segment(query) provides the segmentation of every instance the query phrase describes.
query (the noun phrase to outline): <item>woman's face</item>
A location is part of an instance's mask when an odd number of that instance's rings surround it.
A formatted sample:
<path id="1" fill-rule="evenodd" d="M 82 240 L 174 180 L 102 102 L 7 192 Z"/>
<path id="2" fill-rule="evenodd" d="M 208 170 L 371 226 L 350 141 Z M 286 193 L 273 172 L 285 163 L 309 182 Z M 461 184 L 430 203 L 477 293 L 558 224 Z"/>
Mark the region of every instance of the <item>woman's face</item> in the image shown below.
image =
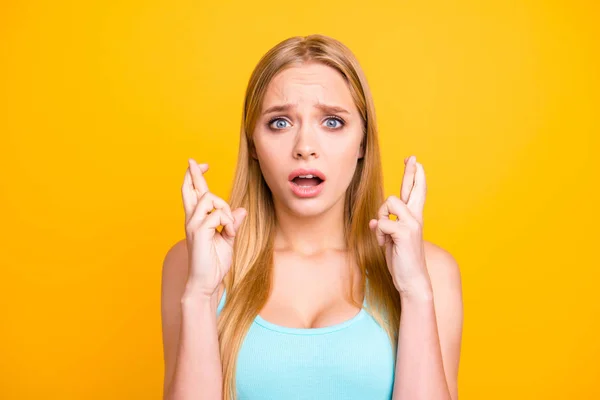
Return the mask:
<path id="1" fill-rule="evenodd" d="M 295 215 L 306 216 L 318 215 L 343 202 L 345 193 L 355 172 L 357 160 L 363 156 L 362 140 L 363 136 L 362 120 L 352 98 L 350 91 L 342 75 L 333 68 L 317 63 L 310 63 L 283 70 L 273 78 L 268 86 L 256 127 L 253 140 L 256 151 L 253 157 L 258 159 L 265 180 L 272 192 L 276 206 L 284 207 Z M 320 174 L 320 178 L 310 177 Z M 317 171 L 298 171 L 312 169 Z"/>

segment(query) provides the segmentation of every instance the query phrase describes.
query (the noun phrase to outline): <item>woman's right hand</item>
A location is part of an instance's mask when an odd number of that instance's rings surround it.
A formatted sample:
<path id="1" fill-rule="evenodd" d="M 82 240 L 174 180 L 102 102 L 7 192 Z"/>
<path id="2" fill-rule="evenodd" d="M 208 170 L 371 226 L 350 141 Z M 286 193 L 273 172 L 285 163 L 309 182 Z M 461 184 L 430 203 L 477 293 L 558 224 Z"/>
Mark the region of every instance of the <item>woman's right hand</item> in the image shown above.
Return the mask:
<path id="1" fill-rule="evenodd" d="M 182 193 L 185 215 L 185 228 L 188 253 L 188 274 L 187 287 L 196 294 L 211 297 L 215 292 L 231 266 L 234 242 L 237 231 L 246 215 L 246 210 L 241 207 L 232 211 L 227 202 L 210 192 L 203 174 L 208 170 L 208 164 L 197 164 L 193 159 L 189 159 L 189 166 L 186 172 L 182 188 Z M 224 227 L 220 232 L 216 229 L 220 226 Z"/>

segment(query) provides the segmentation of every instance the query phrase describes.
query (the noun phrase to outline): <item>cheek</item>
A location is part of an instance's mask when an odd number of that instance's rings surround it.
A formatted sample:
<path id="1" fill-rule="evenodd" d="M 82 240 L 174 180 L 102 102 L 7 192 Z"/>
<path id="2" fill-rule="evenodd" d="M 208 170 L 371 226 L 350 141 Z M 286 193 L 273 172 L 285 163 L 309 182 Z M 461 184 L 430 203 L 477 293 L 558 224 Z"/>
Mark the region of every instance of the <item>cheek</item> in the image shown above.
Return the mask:
<path id="1" fill-rule="evenodd" d="M 256 147 L 256 151 L 258 160 L 264 178 L 267 184 L 272 188 L 272 184 L 276 179 L 277 171 L 280 169 L 283 162 L 282 157 L 282 152 L 273 151 L 267 147 L 267 148 Z"/>
<path id="2" fill-rule="evenodd" d="M 335 179 L 336 185 L 337 186 L 345 190 L 351 181 L 355 171 L 358 160 L 358 147 L 352 145 L 345 148 L 338 148 L 329 153 L 327 164 L 330 164 L 329 172 L 330 170 L 330 176 Z"/>
<path id="3" fill-rule="evenodd" d="M 328 145 L 329 151 L 327 151 L 328 159 L 330 159 L 333 164 L 348 165 L 355 164 L 359 155 L 360 143 L 352 141 L 347 141 L 343 142 L 332 143 Z"/>
<path id="4" fill-rule="evenodd" d="M 283 154 L 290 146 L 289 139 L 283 136 L 279 137 L 272 135 L 270 137 L 261 133 L 258 133 L 254 140 L 254 146 L 257 156 L 262 163 L 270 164 L 281 158 Z"/>

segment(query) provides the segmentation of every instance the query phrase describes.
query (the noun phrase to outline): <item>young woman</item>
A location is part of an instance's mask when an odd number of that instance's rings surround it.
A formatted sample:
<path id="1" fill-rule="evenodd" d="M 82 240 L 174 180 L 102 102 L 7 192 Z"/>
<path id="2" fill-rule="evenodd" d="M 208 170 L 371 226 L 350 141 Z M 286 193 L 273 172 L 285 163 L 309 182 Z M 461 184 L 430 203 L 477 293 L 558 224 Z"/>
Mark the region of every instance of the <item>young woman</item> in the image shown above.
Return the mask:
<path id="1" fill-rule="evenodd" d="M 457 399 L 457 381 L 463 317 L 460 273 L 454 258 L 442 248 L 423 240 L 422 231 L 426 185 L 423 167 L 413 156 L 407 158 L 400 193 L 384 198 L 374 106 L 365 76 L 351 51 L 339 41 L 322 35 L 289 38 L 268 51 L 258 64 L 249 81 L 244 104 L 237 168 L 229 203 L 210 192 L 204 176 L 209 167 L 191 159 L 182 184 L 186 237 L 169 249 L 163 264 L 162 315 L 165 367 L 164 399 L 314 399 L 403 399 Z"/>

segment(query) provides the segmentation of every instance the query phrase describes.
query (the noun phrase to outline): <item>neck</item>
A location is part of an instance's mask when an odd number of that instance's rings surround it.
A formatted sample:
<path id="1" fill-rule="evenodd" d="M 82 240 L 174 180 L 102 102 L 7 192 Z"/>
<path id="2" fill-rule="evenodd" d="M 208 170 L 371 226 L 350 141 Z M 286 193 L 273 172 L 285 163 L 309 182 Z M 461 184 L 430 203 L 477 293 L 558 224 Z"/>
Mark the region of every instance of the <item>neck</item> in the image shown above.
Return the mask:
<path id="1" fill-rule="evenodd" d="M 291 251 L 306 255 L 313 255 L 329 250 L 346 251 L 346 244 L 344 236 L 344 198 L 342 197 L 334 206 L 320 214 L 308 217 L 295 214 L 280 204 L 275 204 L 275 212 L 277 220 L 275 235 L 275 251 Z"/>

